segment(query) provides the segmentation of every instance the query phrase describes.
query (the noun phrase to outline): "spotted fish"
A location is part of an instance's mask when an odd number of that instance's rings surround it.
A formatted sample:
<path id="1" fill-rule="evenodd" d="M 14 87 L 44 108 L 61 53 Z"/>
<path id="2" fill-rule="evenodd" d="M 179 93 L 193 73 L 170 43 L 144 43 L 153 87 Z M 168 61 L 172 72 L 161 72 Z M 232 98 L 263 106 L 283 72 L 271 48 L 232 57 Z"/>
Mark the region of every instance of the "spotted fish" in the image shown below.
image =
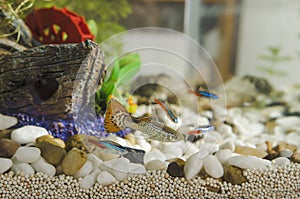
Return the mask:
<path id="1" fill-rule="evenodd" d="M 122 104 L 115 99 L 111 99 L 107 105 L 107 109 L 105 115 L 104 126 L 107 132 L 111 133 L 119 131 L 125 128 L 130 128 L 145 133 L 151 139 L 157 140 L 165 142 L 172 142 L 184 139 L 184 137 L 182 134 L 178 134 L 175 130 L 161 123 L 152 120 L 151 117 L 137 117 L 130 115 Z"/>

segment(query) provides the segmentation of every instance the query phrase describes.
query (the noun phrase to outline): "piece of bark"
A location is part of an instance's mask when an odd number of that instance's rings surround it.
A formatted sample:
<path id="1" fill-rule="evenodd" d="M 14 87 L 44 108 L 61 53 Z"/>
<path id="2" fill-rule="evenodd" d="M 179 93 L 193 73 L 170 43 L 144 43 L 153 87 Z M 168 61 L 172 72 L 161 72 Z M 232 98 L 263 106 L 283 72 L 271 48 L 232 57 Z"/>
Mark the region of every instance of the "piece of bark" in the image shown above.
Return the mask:
<path id="1" fill-rule="evenodd" d="M 23 51 L 5 55 L 0 60 L 0 112 L 4 114 L 19 113 L 27 113 L 31 115 L 43 116 L 45 119 L 49 118 L 64 119 L 74 111 L 74 107 L 78 109 L 77 111 L 90 103 L 94 96 L 96 89 L 101 82 L 105 73 L 104 56 L 98 45 L 88 40 L 84 42 L 76 44 L 50 45 L 45 45 L 33 48 Z"/>

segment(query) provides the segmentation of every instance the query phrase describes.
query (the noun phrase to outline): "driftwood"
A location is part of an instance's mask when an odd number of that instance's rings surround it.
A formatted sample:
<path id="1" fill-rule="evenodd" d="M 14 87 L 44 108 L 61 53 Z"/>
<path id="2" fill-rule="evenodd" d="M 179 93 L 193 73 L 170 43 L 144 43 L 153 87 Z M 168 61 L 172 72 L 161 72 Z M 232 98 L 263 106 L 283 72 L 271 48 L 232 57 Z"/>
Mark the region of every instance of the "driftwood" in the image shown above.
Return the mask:
<path id="1" fill-rule="evenodd" d="M 102 52 L 97 44 L 88 40 L 78 44 L 50 45 L 45 45 L 33 48 L 23 51 L 5 55 L 0 60 L 0 113 L 6 114 L 17 113 L 27 113 L 33 115 L 43 116 L 45 118 L 50 118 L 63 119 L 72 113 L 72 103 L 79 106 L 83 106 L 90 103 L 90 99 L 93 95 L 97 86 L 100 84 L 105 72 L 104 57 Z M 77 85 L 74 91 L 74 84 Z"/>

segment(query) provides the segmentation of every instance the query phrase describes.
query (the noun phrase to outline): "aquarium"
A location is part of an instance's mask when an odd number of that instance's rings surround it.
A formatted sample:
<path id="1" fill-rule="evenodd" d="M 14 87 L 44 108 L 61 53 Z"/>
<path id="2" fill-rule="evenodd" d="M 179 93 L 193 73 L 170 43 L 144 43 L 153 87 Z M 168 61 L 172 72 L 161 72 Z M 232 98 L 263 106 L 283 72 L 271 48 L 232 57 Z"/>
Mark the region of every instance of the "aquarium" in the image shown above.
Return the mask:
<path id="1" fill-rule="evenodd" d="M 299 11 L 300 5 L 297 1 L 283 2 L 278 0 L 268 1 L 209 1 L 205 0 L 167 1 L 88 1 L 85 6 L 68 1 L 44 1 L 25 0 L 17 2 L 3 1 L 0 5 L 0 161 L 0 198 L 250 198 L 300 198 L 300 83 L 297 77 L 299 57 L 299 31 L 296 27 L 300 18 Z"/>

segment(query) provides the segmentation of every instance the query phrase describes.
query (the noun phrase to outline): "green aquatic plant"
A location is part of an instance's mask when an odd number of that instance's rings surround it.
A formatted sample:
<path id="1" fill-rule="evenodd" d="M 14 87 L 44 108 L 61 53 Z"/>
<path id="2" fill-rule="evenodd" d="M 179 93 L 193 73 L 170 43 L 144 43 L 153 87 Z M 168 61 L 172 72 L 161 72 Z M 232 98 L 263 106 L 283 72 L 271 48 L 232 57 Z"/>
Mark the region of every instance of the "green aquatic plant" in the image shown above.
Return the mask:
<path id="1" fill-rule="evenodd" d="M 285 76 L 288 74 L 283 70 L 276 69 L 276 66 L 280 64 L 279 63 L 290 61 L 292 58 L 289 56 L 280 55 L 281 51 L 281 47 L 280 47 L 271 46 L 267 48 L 268 52 L 268 54 L 264 55 L 259 55 L 258 58 L 259 59 L 265 62 L 265 65 L 258 66 L 258 70 L 269 75 L 284 76 Z"/>
<path id="2" fill-rule="evenodd" d="M 121 93 L 118 88 L 123 85 L 135 76 L 138 72 L 140 68 L 141 64 L 141 60 L 139 54 L 135 53 L 136 54 L 128 54 L 118 59 L 116 59 L 113 66 L 109 76 L 106 77 L 103 83 L 99 89 L 97 91 L 95 95 L 95 99 L 96 109 L 99 112 L 103 112 L 106 108 L 107 101 L 108 101 L 111 96 L 113 96 L 117 98 L 122 102 L 124 103 L 125 101 L 121 94 Z"/>

